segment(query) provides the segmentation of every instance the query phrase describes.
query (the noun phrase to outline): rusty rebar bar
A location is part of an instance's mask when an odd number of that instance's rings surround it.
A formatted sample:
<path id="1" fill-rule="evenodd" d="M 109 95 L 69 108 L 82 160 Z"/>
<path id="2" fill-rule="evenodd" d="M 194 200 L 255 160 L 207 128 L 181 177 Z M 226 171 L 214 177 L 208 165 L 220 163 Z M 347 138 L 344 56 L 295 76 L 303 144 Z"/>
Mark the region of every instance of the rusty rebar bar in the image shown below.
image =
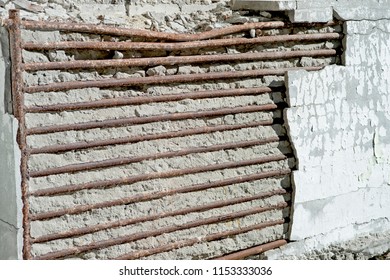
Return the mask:
<path id="1" fill-rule="evenodd" d="M 118 50 L 122 51 L 131 50 L 152 50 L 177 51 L 190 49 L 209 48 L 243 45 L 263 44 L 298 41 L 336 40 L 341 39 L 344 35 L 334 32 L 332 33 L 297 34 L 291 35 L 285 35 L 265 36 L 253 38 L 241 38 L 221 39 L 187 42 L 165 43 L 167 42 L 92 42 L 72 41 L 37 43 L 26 42 L 22 44 L 23 49 L 32 51 L 39 50 L 72 50 L 76 49 L 89 50 L 101 50 L 105 51 L 110 50 Z"/>
<path id="2" fill-rule="evenodd" d="M 23 206 L 22 210 L 23 218 L 22 216 L 23 230 L 23 259 L 31 259 L 30 229 L 29 212 L 28 187 L 28 155 L 26 151 L 27 147 L 26 140 L 26 132 L 25 113 L 23 109 L 24 105 L 24 95 L 22 90 L 23 86 L 22 65 L 22 51 L 21 22 L 19 10 L 9 10 L 9 19 L 11 23 L 9 27 L 11 60 L 12 66 L 12 81 L 13 113 L 19 122 L 18 127 L 17 139 L 21 153 L 21 162 L 20 166 L 21 178 L 21 193 Z"/>
<path id="3" fill-rule="evenodd" d="M 322 57 L 335 56 L 338 52 L 334 49 L 323 49 L 319 50 L 297 51 L 285 51 L 265 52 L 230 54 L 206 55 L 182 56 L 156 57 L 120 59 L 96 60 L 86 60 L 70 61 L 52 62 L 30 63 L 23 64 L 23 70 L 28 71 L 57 70 L 62 70 L 83 69 L 90 68 L 94 69 L 114 67 L 151 67 L 161 65 L 172 65 L 189 64 L 204 63 L 219 62 L 242 61 L 271 60 L 269 59 L 287 59 L 305 56 L 312 57 Z"/>
<path id="4" fill-rule="evenodd" d="M 66 215 L 77 215 L 91 210 L 119 206 L 134 203 L 153 200 L 162 198 L 166 196 L 170 196 L 178 194 L 200 191 L 236 184 L 250 182 L 263 179 L 289 175 L 292 171 L 289 169 L 283 169 L 281 170 L 275 170 L 258 173 L 225 179 L 216 181 L 199 184 L 173 189 L 143 194 L 139 194 L 115 200 L 102 202 L 93 204 L 81 205 L 65 209 L 45 212 L 30 215 L 31 221 L 50 219 Z"/>
<path id="5" fill-rule="evenodd" d="M 247 249 L 243 250 L 233 253 L 222 256 L 221 257 L 213 258 L 213 260 L 241 260 L 247 257 L 260 254 L 273 249 L 278 248 L 282 246 L 287 244 L 287 241 L 283 239 L 284 240 L 279 240 L 257 246 Z"/>
<path id="6" fill-rule="evenodd" d="M 166 84 L 189 83 L 214 80 L 229 79 L 247 78 L 271 75 L 284 75 L 287 71 L 302 70 L 313 71 L 322 69 L 324 67 L 294 67 L 290 68 L 270 69 L 248 70 L 242 71 L 220 72 L 179 75 L 157 76 L 134 78 L 127 78 L 117 79 L 113 78 L 90 81 L 78 81 L 54 83 L 45 85 L 41 85 L 26 87 L 24 88 L 24 92 L 29 93 L 59 91 L 63 91 L 75 89 L 80 89 L 96 87 L 99 88 L 122 87 L 135 86 L 141 86 L 156 84 Z"/>
<path id="7" fill-rule="evenodd" d="M 25 20 L 21 22 L 23 28 L 32 30 L 61 31 L 106 35 L 128 37 L 139 37 L 151 39 L 155 39 L 169 41 L 192 41 L 205 40 L 220 37 L 253 29 L 260 29 L 279 28 L 284 27 L 289 24 L 280 21 L 266 22 L 249 23 L 238 25 L 234 25 L 194 34 L 179 34 L 137 29 L 127 28 L 123 28 L 93 24 L 77 23 L 64 23 L 40 21 L 27 21 Z"/>
<path id="8" fill-rule="evenodd" d="M 99 140 L 87 142 L 80 142 L 65 144 L 54 145 L 28 149 L 28 154 L 56 153 L 85 149 L 87 149 L 105 146 L 120 145 L 134 143 L 142 141 L 146 141 L 162 139 L 168 139 L 177 137 L 181 137 L 193 135 L 203 134 L 221 131 L 228 131 L 261 126 L 268 126 L 278 124 L 283 122 L 283 119 L 268 120 L 246 123 L 230 125 L 225 125 L 207 126 L 177 131 L 154 134 L 141 135 L 117 138 L 115 139 Z"/>
<path id="9" fill-rule="evenodd" d="M 177 210 L 170 212 L 161 212 L 157 214 L 133 218 L 124 219 L 106 223 L 100 223 L 92 226 L 88 226 L 67 231 L 41 236 L 36 238 L 32 238 L 31 243 L 40 243 L 55 240 L 79 236 L 82 235 L 89 234 L 108 229 L 127 226 L 134 224 L 170 217 L 181 215 L 185 215 L 191 213 L 200 212 L 232 205 L 270 197 L 277 195 L 283 195 L 288 192 L 284 189 L 280 189 L 258 194 L 254 196 L 247 196 L 213 202 L 206 204 Z"/>
<path id="10" fill-rule="evenodd" d="M 121 157 L 99 161 L 88 162 L 65 165 L 66 166 L 55 167 L 34 171 L 30 170 L 29 174 L 30 178 L 62 174 L 65 173 L 72 173 L 84 171 L 89 171 L 97 169 L 113 167 L 146 161 L 147 160 L 155 160 L 163 158 L 167 158 L 178 157 L 198 153 L 202 153 L 213 152 L 221 150 L 244 148 L 259 145 L 263 145 L 278 142 L 282 140 L 282 138 L 276 136 L 263 139 L 259 139 L 235 142 L 221 144 L 201 147 L 194 147 L 186 148 L 181 150 L 171 151 L 153 154 L 149 154 L 129 157 Z"/>
<path id="11" fill-rule="evenodd" d="M 264 105 L 251 105 L 239 107 L 218 109 L 205 111 L 184 112 L 142 117 L 133 117 L 117 119 L 113 119 L 98 121 L 94 121 L 72 124 L 68 124 L 47 126 L 28 128 L 26 131 L 27 135 L 38 134 L 43 134 L 67 131 L 76 130 L 85 130 L 99 128 L 109 128 L 118 127 L 164 121 L 174 121 L 187 119 L 191 119 L 213 117 L 232 114 L 255 112 L 276 110 L 279 106 L 275 104 L 266 104 Z"/>
<path id="12" fill-rule="evenodd" d="M 209 242 L 222 239 L 241 234 L 256 230 L 260 230 L 265 228 L 285 224 L 285 219 L 280 220 L 263 222 L 263 223 L 232 230 L 212 234 L 202 237 L 198 237 L 190 239 L 174 242 L 155 248 L 151 249 L 141 250 L 134 252 L 122 255 L 114 259 L 117 260 L 132 260 L 169 251 L 185 247 L 192 246 L 199 243 L 204 242 Z"/>
<path id="13" fill-rule="evenodd" d="M 56 259 L 66 257 L 66 256 L 78 254 L 94 250 L 97 250 L 113 246 L 134 242 L 138 240 L 144 239 L 170 233 L 177 231 L 189 229 L 195 227 L 204 226 L 212 224 L 240 218 L 250 215 L 258 214 L 274 210 L 282 209 L 287 207 L 287 203 L 283 202 L 276 205 L 265 207 L 257 207 L 250 209 L 221 215 L 197 220 L 181 224 L 174 225 L 161 228 L 119 237 L 90 243 L 90 244 L 80 246 L 49 253 L 34 257 L 35 260 Z"/>
<path id="14" fill-rule="evenodd" d="M 124 177 L 116 179 L 85 183 L 53 187 L 33 191 L 29 192 L 31 196 L 48 196 L 62 194 L 82 190 L 104 188 L 128 184 L 132 184 L 137 182 L 150 180 L 154 179 L 169 178 L 186 175 L 219 170 L 224 169 L 234 168 L 265 163 L 284 160 L 288 158 L 286 155 L 274 155 L 270 156 L 238 161 L 227 162 L 203 166 L 191 167 L 192 168 L 175 169 L 163 172 L 159 172 L 140 174 L 128 177 Z"/>
<path id="15" fill-rule="evenodd" d="M 170 94 L 154 96 L 145 96 L 123 97 L 113 98 L 87 102 L 67 103 L 51 105 L 39 105 L 27 107 L 24 110 L 29 113 L 39 113 L 63 111 L 82 110 L 113 107 L 145 104 L 150 103 L 169 102 L 178 101 L 186 99 L 200 99 L 209 98 L 232 97 L 247 95 L 254 95 L 274 92 L 279 88 L 261 87 L 253 88 L 242 88 L 222 90 L 197 91 L 193 92 L 188 92 L 177 94 Z"/>

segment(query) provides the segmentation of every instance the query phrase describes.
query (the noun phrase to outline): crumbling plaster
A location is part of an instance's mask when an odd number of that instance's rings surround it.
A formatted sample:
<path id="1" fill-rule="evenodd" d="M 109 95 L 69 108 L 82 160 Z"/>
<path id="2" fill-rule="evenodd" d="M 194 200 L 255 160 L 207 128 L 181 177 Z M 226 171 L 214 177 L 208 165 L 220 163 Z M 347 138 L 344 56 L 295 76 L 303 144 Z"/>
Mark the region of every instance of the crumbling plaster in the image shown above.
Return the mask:
<path id="1" fill-rule="evenodd" d="M 386 233 L 390 228 L 390 183 L 389 123 L 390 117 L 389 106 L 390 48 L 389 21 L 390 1 L 354 1 L 352 8 L 351 1 L 238 1 L 232 1 L 234 9 L 242 9 L 238 2 L 273 2 L 274 7 L 251 3 L 251 7 L 264 10 L 286 10 L 291 21 L 328 21 L 334 17 L 346 21 L 344 28 L 345 38 L 343 66 L 329 66 L 319 72 L 291 71 L 286 77 L 289 107 L 286 111 L 286 119 L 299 167 L 293 174 L 293 183 L 295 190 L 290 240 L 298 241 L 267 254 L 269 258 L 298 258 L 309 251 L 322 248 L 334 242 L 353 239 L 363 234 L 375 237 L 375 233 Z M 22 16 L 31 19 L 69 19 L 81 21 L 110 24 L 117 23 L 142 28 L 151 28 L 162 31 L 183 32 L 188 31 L 173 23 L 160 26 L 155 26 L 156 18 L 183 12 L 190 13 L 197 10 L 208 11 L 217 7 L 220 2 L 225 3 L 229 1 L 197 1 L 175 0 L 167 1 L 141 0 L 137 1 L 47 0 L 26 1 L 17 0 L 13 1 L 0 1 L 0 13 L 4 16 L 9 8 L 23 8 Z M 0 147 L 1 158 L 6 157 L 8 161 L 1 161 L 0 176 L 10 181 L 5 185 L 0 180 L 1 186 L 20 185 L 17 174 L 19 155 L 15 143 L 17 122 L 5 111 L 0 111 L 1 129 L 0 136 L 7 145 Z M 0 247 L 0 252 L 7 252 L 7 257 L 0 254 L 0 258 L 20 258 L 19 238 L 21 230 L 20 221 L 16 217 L 20 217 L 19 193 L 9 192 L 10 197 L 2 195 L 0 205 L 6 205 L 3 200 L 16 202 L 5 211 L 1 207 L 0 230 L 11 234 L 2 234 L 1 244 L 12 249 Z M 5 74 L 6 61 L 2 56 L 0 68 L 1 75 Z M 238 14 L 233 20 L 244 21 L 249 20 Z M 198 22 L 207 21 L 212 17 L 204 15 Z M 203 28 L 218 27 L 217 21 Z M 154 14 L 145 17 L 145 11 L 151 9 Z M 103 10 L 106 16 L 102 19 L 97 18 Z M 128 21 L 128 15 L 140 15 Z M 383 251 L 387 246 L 376 246 Z M 22 6 L 27 2 L 34 6 Z M 2 109 L 8 107 L 0 103 Z M 16 170 L 16 174 L 6 170 Z"/>

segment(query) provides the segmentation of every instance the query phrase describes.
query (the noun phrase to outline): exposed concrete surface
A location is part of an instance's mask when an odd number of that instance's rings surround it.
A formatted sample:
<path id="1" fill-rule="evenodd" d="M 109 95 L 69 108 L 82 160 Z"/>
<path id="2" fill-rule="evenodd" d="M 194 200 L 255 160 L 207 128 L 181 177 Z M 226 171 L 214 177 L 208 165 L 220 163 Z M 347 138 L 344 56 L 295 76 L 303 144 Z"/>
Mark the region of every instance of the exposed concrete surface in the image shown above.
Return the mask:
<path id="1" fill-rule="evenodd" d="M 294 22 L 328 21 L 335 17 L 347 20 L 343 62 L 347 66 L 331 66 L 317 72 L 290 72 L 287 79 L 289 109 L 286 118 L 299 165 L 292 178 L 295 190 L 293 221 L 290 238 L 299 241 L 266 255 L 271 258 L 366 258 L 389 249 L 386 239 L 390 212 L 390 179 L 388 130 L 390 117 L 389 106 L 390 46 L 387 1 L 356 1 L 367 7 L 351 9 L 349 1 L 233 1 L 236 8 L 252 8 L 259 11 L 232 11 L 227 5 L 229 1 L 193 0 L 154 1 L 150 0 L 127 1 L 95 0 L 43 0 L 29 1 L 4 1 L 0 11 L 3 17 L 10 8 L 22 8 L 22 18 L 45 20 L 68 20 L 98 24 L 112 24 L 167 32 L 192 33 L 239 23 L 286 19 L 281 13 L 269 13 L 262 10 L 287 11 L 286 15 Z M 261 191 L 285 188 L 290 184 L 289 177 L 278 179 L 267 179 L 194 193 L 177 195 L 131 205 L 110 207 L 31 223 L 31 235 L 37 237 L 133 216 L 145 216 L 153 214 L 150 207 L 158 205 L 156 212 L 196 206 L 219 197 L 229 199 L 252 195 Z M 34 171 L 71 164 L 126 156 L 135 156 L 148 152 L 155 153 L 193 147 L 280 135 L 285 132 L 283 127 L 277 125 L 272 127 L 213 133 L 207 135 L 183 137 L 169 141 L 155 141 L 57 154 L 32 156 L 28 166 Z M 201 166 L 273 154 L 287 153 L 292 150 L 287 143 L 279 145 L 266 145 L 150 161 L 97 171 L 56 175 L 30 179 L 30 189 L 34 190 L 76 183 L 170 170 L 176 168 Z M 294 162 L 281 162 L 137 183 L 109 189 L 90 190 L 49 197 L 30 197 L 31 212 L 35 213 L 106 201 L 140 193 L 147 194 L 157 191 L 251 174 L 260 171 L 294 166 Z M 256 97 L 220 98 L 119 107 L 114 109 L 87 110 L 54 114 L 27 114 L 28 127 L 108 119 L 113 117 L 143 116 L 269 103 L 282 100 L 283 95 L 266 95 Z M 25 75 L 26 85 L 40 85 L 62 81 L 200 73 L 283 67 L 328 65 L 338 61 L 330 59 L 301 58 L 287 61 L 170 67 L 160 66 L 152 68 L 111 71 L 70 72 L 48 71 Z M 29 136 L 27 140 L 31 147 L 150 134 L 218 124 L 234 124 L 281 117 L 281 112 L 240 114 L 208 119 L 195 119 L 118 128 L 75 131 Z M 42 105 L 97 100 L 122 96 L 159 95 L 201 90 L 238 88 L 269 85 L 284 85 L 283 81 L 275 77 L 211 83 L 135 88 L 124 91 L 91 89 L 54 93 L 39 93 L 26 96 L 26 105 Z M 33 256 L 134 233 L 230 213 L 289 200 L 289 197 L 277 196 L 266 200 L 259 200 L 177 217 L 171 217 L 120 228 L 106 230 L 73 238 L 67 238 L 33 245 Z M 202 236 L 255 224 L 270 219 L 279 219 L 289 213 L 275 211 L 236 219 L 230 222 L 198 227 L 84 253 L 76 257 L 84 259 L 102 259 L 113 258 L 127 252 L 157 247 L 197 235 Z M 210 258 L 286 236 L 286 228 L 281 225 L 263 230 L 152 255 L 146 259 L 193 259 Z M 14 207 L 8 207 L 0 221 L 2 236 L 12 248 L 0 249 L 11 253 L 3 258 L 20 258 L 20 240 L 20 220 L 13 221 L 10 217 L 18 217 L 18 194 L 11 191 L 4 198 L 16 200 Z M 178 55 L 248 52 L 284 50 L 309 50 L 337 47 L 337 42 L 320 42 L 311 44 L 286 44 L 282 46 L 260 46 L 250 49 L 233 48 L 174 53 Z M 58 52 L 24 52 L 24 62 L 41 62 L 107 58 L 104 52 Z M 33 41 L 86 40 L 102 40 L 102 36 L 89 36 L 51 32 L 23 32 L 24 39 Z M 6 128 L 10 150 L 3 151 L 11 159 L 0 172 L 11 169 L 18 171 L 18 155 L 14 155 L 15 122 L 5 111 L 0 117 Z M 124 56 L 131 57 L 166 56 L 164 52 L 112 53 L 115 58 Z M 314 32 L 336 32 L 338 27 L 328 27 Z M 374 251 L 358 245 L 366 239 Z M 20 185 L 18 177 L 12 175 L 10 184 Z M 282 34 L 286 31 L 270 30 L 270 34 Z M 247 7 L 239 7 L 237 2 L 248 2 Z M 347 253 L 339 248 L 352 248 Z M 260 35 L 253 31 L 250 36 Z"/>
<path id="2" fill-rule="evenodd" d="M 19 185 L 20 185 L 19 164 L 20 157 L 17 143 L 16 142 L 16 135 L 18 124 L 14 117 L 10 113 L 10 84 L 10 68 L 8 44 L 8 35 L 5 28 L 0 27 L 0 34 L 1 41 L 0 48 L 0 144 L 0 237 L 0 259 L 21 259 L 22 234 L 21 223 L 21 197 Z"/>
<path id="3" fill-rule="evenodd" d="M 266 199 L 257 199 L 180 215 L 176 214 L 158 219 L 159 214 L 194 208 L 229 199 L 249 198 L 264 192 L 289 188 L 290 182 L 288 175 L 279 177 L 217 187 L 195 192 L 175 194 L 152 200 L 100 208 L 71 215 L 64 215 L 48 219 L 31 221 L 31 236 L 35 238 L 137 217 L 145 218 L 155 215 L 156 219 L 120 227 L 110 228 L 78 236 L 32 244 L 32 257 L 63 250 L 71 249 L 126 236 L 206 220 L 212 217 L 224 216 L 290 201 L 290 195 L 276 195 Z M 132 1 L 129 7 L 126 1 L 118 1 L 114 4 L 110 1 L 36 1 L 32 6 L 21 0 L 7 3 L 2 13 L 16 5 L 23 10 L 22 17 L 27 19 L 58 20 L 110 24 L 167 32 L 192 33 L 238 24 L 279 19 L 268 13 L 233 12 L 226 5 L 228 1 Z M 295 160 L 282 160 L 275 162 L 203 172 L 176 177 L 141 181 L 132 184 L 80 191 L 60 195 L 29 197 L 30 213 L 37 214 L 122 199 L 131 196 L 151 195 L 159 192 L 172 190 L 255 174 L 263 171 L 293 168 Z M 72 164 L 177 151 L 190 147 L 197 148 L 285 135 L 285 129 L 280 123 L 272 126 L 247 128 L 158 140 L 145 141 L 128 144 L 95 148 L 56 154 L 37 154 L 30 157 L 28 170 L 37 171 Z M 291 148 L 287 140 L 277 143 L 154 159 L 109 168 L 39 177 L 29 179 L 29 190 L 34 190 L 176 170 L 201 167 L 274 155 L 291 154 Z M 144 117 L 176 113 L 201 111 L 284 102 L 284 93 L 277 92 L 263 95 L 174 101 L 110 108 L 26 115 L 27 128 L 130 117 Z M 222 64 L 182 65 L 83 71 L 41 71 L 31 74 L 23 73 L 26 86 L 78 80 L 136 77 L 248 70 L 269 68 L 292 67 L 303 65 L 323 65 L 334 63 L 336 59 L 324 58 L 295 58 L 288 60 Z M 27 145 L 32 148 L 51 145 L 173 132 L 179 132 L 183 129 L 252 123 L 256 121 L 282 118 L 281 109 L 273 112 L 262 112 L 234 114 L 209 118 L 159 122 L 116 128 L 106 128 L 28 136 Z M 26 94 L 26 105 L 44 105 L 99 100 L 120 97 L 145 96 L 156 96 L 206 90 L 236 89 L 266 86 L 284 86 L 282 77 L 268 76 L 258 79 L 226 80 L 161 86 L 157 85 L 106 90 L 93 88 L 66 92 Z M 235 218 L 228 221 L 211 223 L 165 233 L 124 244 L 106 246 L 101 249 L 88 250 L 76 256 L 70 255 L 65 258 L 100 259 L 115 258 L 125 253 L 156 248 L 181 241 L 239 229 L 269 221 L 279 220 L 290 215 L 289 208 Z M 168 53 L 163 51 L 115 52 L 81 51 L 23 52 L 24 62 L 68 61 L 75 59 L 97 59 L 139 57 L 257 52 L 262 51 L 326 49 L 336 47 L 332 42 L 314 42 L 310 44 L 289 43 L 284 46 L 264 46 L 217 48 Z M 200 259 L 211 258 L 285 237 L 288 228 L 286 224 L 259 230 L 254 230 L 234 236 L 168 251 L 145 257 L 151 259 Z M 92 41 L 108 40 L 104 36 L 51 32 L 35 32 L 23 31 L 24 41 L 44 42 L 65 40 Z M 314 28 L 308 32 L 330 32 L 338 27 Z M 271 30 L 264 34 L 289 34 L 290 30 Z M 248 36 L 261 36 L 253 30 Z M 299 28 L 293 32 L 306 33 Z"/>
<path id="4" fill-rule="evenodd" d="M 390 227 L 388 219 L 380 219 L 362 224 L 357 224 L 342 228 L 338 228 L 328 233 L 298 241 L 290 243 L 277 249 L 265 253 L 263 257 L 270 260 L 308 260 L 312 259 L 317 260 L 341 260 L 339 259 L 352 260 L 356 259 L 365 260 L 370 259 L 383 254 L 390 250 Z"/>

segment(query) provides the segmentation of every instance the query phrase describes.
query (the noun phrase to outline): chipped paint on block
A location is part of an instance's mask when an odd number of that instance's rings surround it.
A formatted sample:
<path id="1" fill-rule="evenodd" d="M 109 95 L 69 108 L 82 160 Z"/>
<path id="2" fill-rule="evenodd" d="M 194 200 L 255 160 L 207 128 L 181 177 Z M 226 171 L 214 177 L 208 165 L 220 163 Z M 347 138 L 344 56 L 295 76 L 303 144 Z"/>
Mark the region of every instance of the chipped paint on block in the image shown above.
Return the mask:
<path id="1" fill-rule="evenodd" d="M 388 30 L 389 20 L 381 20 L 377 22 L 361 21 L 346 22 L 345 57 L 346 66 L 327 66 L 321 71 L 309 73 L 305 71 L 290 72 L 287 76 L 288 100 L 290 107 L 285 111 L 290 135 L 298 163 L 298 170 L 293 172 L 293 185 L 295 190 L 291 233 L 290 240 L 301 240 L 328 233 L 337 229 L 346 228 L 351 225 L 368 223 L 374 220 L 390 219 L 390 165 L 390 143 L 388 135 L 390 127 L 390 83 L 388 79 L 390 75 L 389 47 L 390 37 Z M 360 234 L 357 229 L 353 235 Z"/>

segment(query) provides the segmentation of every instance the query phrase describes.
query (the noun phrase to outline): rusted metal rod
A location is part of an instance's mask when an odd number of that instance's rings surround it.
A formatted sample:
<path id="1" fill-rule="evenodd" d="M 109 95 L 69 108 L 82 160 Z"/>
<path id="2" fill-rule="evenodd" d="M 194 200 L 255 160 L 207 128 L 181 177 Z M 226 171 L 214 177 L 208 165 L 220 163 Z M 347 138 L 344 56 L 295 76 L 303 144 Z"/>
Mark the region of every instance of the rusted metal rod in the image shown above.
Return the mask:
<path id="1" fill-rule="evenodd" d="M 181 215 L 185 215 L 190 213 L 201 212 L 223 207 L 247 202 L 260 199 L 264 199 L 272 196 L 279 195 L 283 195 L 288 192 L 284 189 L 276 190 L 255 195 L 256 196 L 247 196 L 226 200 L 217 201 L 203 205 L 195 206 L 169 212 L 162 212 L 157 214 L 145 216 L 134 218 L 124 219 L 112 222 L 105 223 L 101 223 L 91 226 L 74 229 L 67 231 L 38 237 L 31 240 L 32 243 L 40 243 L 45 242 L 88 234 L 108 229 L 127 226 L 133 224 L 141 223 L 174 216 Z"/>
<path id="2" fill-rule="evenodd" d="M 33 178 L 67 173 L 72 173 L 84 171 L 89 171 L 102 168 L 106 168 L 136 163 L 148 160 L 154 160 L 164 158 L 178 157 L 198 153 L 216 152 L 214 151 L 233 149 L 242 148 L 278 142 L 282 140 L 280 137 L 275 136 L 270 138 L 245 141 L 234 142 L 202 147 L 193 147 L 180 150 L 151 154 L 129 157 L 120 157 L 106 160 L 74 164 L 34 171 L 29 171 L 29 176 Z"/>
<path id="3" fill-rule="evenodd" d="M 224 79 L 245 78 L 268 75 L 283 75 L 286 71 L 303 69 L 308 71 L 321 69 L 323 67 L 296 67 L 292 68 L 270 69 L 240 71 L 226 72 L 219 72 L 204 74 L 175 75 L 169 76 L 150 77 L 123 79 L 108 79 L 92 81 L 84 81 L 68 82 L 56 83 L 45 85 L 28 87 L 23 90 L 28 93 L 40 92 L 57 91 L 95 87 L 103 88 L 112 87 L 134 86 L 139 85 L 162 84 L 205 81 L 219 79 Z"/>
<path id="4" fill-rule="evenodd" d="M 280 170 L 276 170 L 236 177 L 200 184 L 193 185 L 179 188 L 180 189 L 173 189 L 144 194 L 140 194 L 115 200 L 86 205 L 81 205 L 66 209 L 40 213 L 30 215 L 32 221 L 48 219 L 59 217 L 65 215 L 73 215 L 96 209 L 106 208 L 134 203 L 162 198 L 162 197 L 191 192 L 201 191 L 230 185 L 254 181 L 269 178 L 289 175 L 292 171 L 289 169 L 284 169 Z"/>
<path id="5" fill-rule="evenodd" d="M 37 43 L 25 42 L 22 46 L 24 49 L 32 51 L 37 50 L 71 50 L 75 49 L 90 50 L 119 50 L 123 51 L 130 50 L 152 50 L 177 51 L 189 49 L 210 48 L 232 46 L 253 44 L 284 43 L 294 41 L 307 41 L 330 40 L 337 40 L 343 38 L 342 34 L 334 32 L 335 33 L 294 34 L 296 35 L 283 35 L 267 36 L 252 38 L 241 38 L 219 39 L 188 42 L 179 42 L 173 43 L 159 42 L 92 42 L 72 41 Z"/>
<path id="6" fill-rule="evenodd" d="M 95 101 L 87 102 L 69 103 L 50 105 L 45 105 L 33 106 L 25 108 L 25 111 L 29 113 L 35 113 L 54 112 L 61 111 L 82 110 L 112 107 L 134 105 L 151 103 L 181 101 L 185 99 L 199 99 L 210 98 L 231 97 L 247 95 L 255 95 L 259 94 L 270 93 L 280 88 L 273 89 L 269 87 L 259 87 L 255 88 L 242 88 L 222 90 L 199 91 L 176 94 L 171 94 L 155 96 L 142 96 L 128 97 L 104 99 Z"/>
<path id="7" fill-rule="evenodd" d="M 168 139 L 178 137 L 182 137 L 191 135 L 195 135 L 209 133 L 220 131 L 225 131 L 236 130 L 246 128 L 256 127 L 263 126 L 268 126 L 280 123 L 282 123 L 282 119 L 275 119 L 273 120 L 267 120 L 247 123 L 231 125 L 225 125 L 207 126 L 189 129 L 185 129 L 178 131 L 168 132 L 156 134 L 139 135 L 135 136 L 124 137 L 113 139 L 90 141 L 92 142 L 79 142 L 67 144 L 54 145 L 28 149 L 27 152 L 30 154 L 53 153 L 67 152 L 68 151 L 93 148 L 104 146 L 120 145 L 139 142 L 142 141 L 147 141 L 161 139 Z"/>
<path id="8" fill-rule="evenodd" d="M 166 245 L 151 249 L 141 250 L 134 252 L 122 255 L 114 259 L 117 260 L 132 260 L 140 258 L 173 250 L 194 245 L 203 242 L 209 242 L 222 239 L 252 231 L 256 230 L 260 230 L 265 228 L 284 224 L 286 220 L 282 219 L 280 220 L 272 221 L 268 221 L 263 223 L 254 225 L 232 230 L 212 234 L 199 238 L 200 237 L 180 241 L 176 242 L 170 243 Z"/>
<path id="9" fill-rule="evenodd" d="M 279 105 L 273 104 L 267 104 L 263 105 L 253 105 L 231 108 L 226 108 L 214 110 L 189 112 L 174 113 L 163 115 L 159 115 L 143 117 L 134 117 L 118 119 L 114 119 L 99 121 L 94 121 L 81 123 L 47 126 L 28 128 L 26 131 L 27 135 L 38 134 L 43 134 L 74 130 L 85 130 L 99 128 L 107 128 L 127 126 L 131 125 L 165 121 L 173 121 L 187 119 L 203 118 L 219 116 L 231 114 L 246 113 L 253 112 L 268 111 L 277 109 Z"/>
<path id="10" fill-rule="evenodd" d="M 33 86 L 24 88 L 24 92 L 28 93 L 58 91 L 63 91 L 75 89 L 92 88 L 92 87 L 103 88 L 115 87 L 142 86 L 154 84 L 167 84 L 190 83 L 213 80 L 226 79 L 232 79 L 256 77 L 268 75 L 284 75 L 287 71 L 302 70 L 313 71 L 322 69 L 324 67 L 295 67 L 291 68 L 269 69 L 251 70 L 241 71 L 219 72 L 195 74 L 177 75 L 130 78 L 114 79 L 114 78 L 90 81 L 79 81 L 55 83 L 44 85 Z"/>
<path id="11" fill-rule="evenodd" d="M 284 208 L 287 207 L 287 203 L 280 203 L 276 205 L 265 207 L 257 207 L 250 209 L 221 215 L 193 221 L 186 223 L 164 227 L 159 229 L 142 232 L 101 241 L 93 242 L 89 244 L 81 246 L 66 249 L 49 253 L 33 258 L 37 260 L 55 259 L 91 251 L 128 243 L 143 239 L 144 239 L 170 233 L 177 231 L 189 229 L 195 227 L 204 226 L 244 217 L 246 216 Z"/>
<path id="12" fill-rule="evenodd" d="M 110 187 L 120 185 L 131 184 L 142 181 L 164 178 L 170 178 L 185 175 L 194 174 L 219 170 L 265 163 L 284 160 L 288 157 L 284 155 L 275 155 L 271 156 L 232 162 L 226 162 L 218 164 L 179 169 L 175 169 L 164 172 L 157 172 L 137 175 L 116 179 L 78 184 L 54 187 L 42 189 L 30 192 L 30 196 L 46 196 L 55 195 L 89 189 L 102 188 Z"/>
<path id="13" fill-rule="evenodd" d="M 21 193 L 23 205 L 22 211 L 23 215 L 22 219 L 23 227 L 23 259 L 31 259 L 30 229 L 29 210 L 28 187 L 28 179 L 27 175 L 28 171 L 28 155 L 26 152 L 27 147 L 26 138 L 26 132 L 25 113 L 23 109 L 24 103 L 23 85 L 22 66 L 22 46 L 21 28 L 20 30 L 21 22 L 19 10 L 9 10 L 9 18 L 11 25 L 9 26 L 10 42 L 10 49 L 12 68 L 12 86 L 13 112 L 19 123 L 17 135 L 17 140 L 21 153 L 21 162 L 20 166 L 21 178 Z"/>
<path id="14" fill-rule="evenodd" d="M 326 56 L 335 56 L 338 52 L 334 49 L 324 49 L 320 50 L 298 51 L 287 51 L 265 52 L 230 54 L 208 55 L 182 56 L 156 57 L 120 59 L 98 60 L 87 60 L 69 61 L 55 62 L 33 63 L 27 63 L 23 65 L 23 70 L 27 71 L 56 70 L 65 70 L 93 68 L 94 69 L 114 67 L 133 67 L 146 66 L 151 67 L 161 65 L 173 65 L 203 63 L 219 62 L 242 61 L 271 60 L 269 59 L 285 59 L 306 56 L 311 57 Z"/>
<path id="15" fill-rule="evenodd" d="M 154 39 L 170 41 L 194 41 L 203 40 L 220 37 L 253 29 L 264 29 L 285 27 L 287 24 L 281 21 L 265 22 L 249 23 L 238 25 L 234 25 L 194 34 L 180 34 L 160 32 L 146 30 L 127 28 L 123 28 L 92 24 L 72 23 L 47 22 L 45 21 L 27 21 L 25 20 L 21 22 L 23 28 L 33 30 L 44 30 L 49 31 L 49 30 L 73 32 L 118 36 L 129 37 L 141 37 L 150 39 Z"/>
<path id="16" fill-rule="evenodd" d="M 286 240 L 278 240 L 273 242 L 272 242 L 258 246 L 243 250 L 216 258 L 212 259 L 215 260 L 241 260 L 247 257 L 260 254 L 273 249 L 278 248 L 288 243 L 287 242 Z"/>

